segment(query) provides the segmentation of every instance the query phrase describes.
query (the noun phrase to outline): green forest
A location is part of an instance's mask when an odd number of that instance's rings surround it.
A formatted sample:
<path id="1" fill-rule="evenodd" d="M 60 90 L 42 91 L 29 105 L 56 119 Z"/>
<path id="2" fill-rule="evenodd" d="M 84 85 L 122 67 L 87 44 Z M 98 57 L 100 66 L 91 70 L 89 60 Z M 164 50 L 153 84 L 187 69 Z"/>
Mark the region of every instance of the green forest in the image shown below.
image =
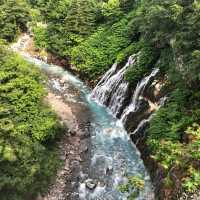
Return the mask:
<path id="1" fill-rule="evenodd" d="M 60 164 L 55 143 L 61 137 L 63 130 L 55 113 L 42 101 L 47 94 L 45 89 L 46 77 L 34 65 L 30 64 L 17 54 L 12 52 L 9 47 L 11 43 L 16 42 L 21 33 L 27 32 L 31 29 L 37 51 L 45 51 L 67 61 L 69 69 L 72 65 L 76 72 L 85 81 L 94 86 L 106 71 L 116 62 L 121 66 L 125 63 L 129 56 L 141 52 L 139 62 L 128 70 L 125 75 L 125 79 L 134 87 L 146 75 L 155 67 L 158 67 L 166 78 L 165 90 L 168 96 L 168 100 L 151 121 L 146 142 L 152 158 L 165 169 L 165 177 L 163 183 L 166 190 L 173 189 L 176 183 L 170 175 L 172 171 L 178 171 L 178 179 L 181 184 L 182 192 L 190 194 L 200 191 L 200 0 L 45 0 L 0 0 L 0 131 L 0 200 L 28 200 L 40 193 L 45 193 Z"/>

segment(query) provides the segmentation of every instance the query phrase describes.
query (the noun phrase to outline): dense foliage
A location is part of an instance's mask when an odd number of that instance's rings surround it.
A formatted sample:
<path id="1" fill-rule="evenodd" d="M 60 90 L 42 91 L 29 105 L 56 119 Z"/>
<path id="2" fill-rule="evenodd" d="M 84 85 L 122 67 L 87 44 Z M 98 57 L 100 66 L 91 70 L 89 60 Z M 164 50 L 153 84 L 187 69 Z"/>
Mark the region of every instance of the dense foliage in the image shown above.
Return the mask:
<path id="1" fill-rule="evenodd" d="M 194 92 L 186 88 L 182 87 L 181 88 L 175 89 L 170 96 L 169 100 L 165 106 L 159 110 L 157 114 L 152 121 L 150 127 L 149 132 L 148 143 L 151 150 L 154 158 L 161 163 L 167 173 L 165 185 L 167 186 L 170 182 L 170 186 L 174 186 L 173 178 L 170 173 L 172 171 L 176 172 L 176 170 L 180 173 L 179 177 L 182 183 L 183 188 L 187 191 L 192 192 L 199 188 L 200 184 L 199 162 L 200 156 L 200 137 L 199 133 L 200 128 L 199 121 L 200 112 L 199 105 L 199 91 Z"/>
<path id="2" fill-rule="evenodd" d="M 69 59 L 79 72 L 86 75 L 85 77 L 91 81 L 97 80 L 115 61 L 122 64 L 132 54 L 138 53 L 137 63 L 126 72 L 126 79 L 134 85 L 146 74 L 150 72 L 154 67 L 159 67 L 162 73 L 166 75 L 168 83 L 165 89 L 170 92 L 166 106 L 159 111 L 151 123 L 149 131 L 148 143 L 153 156 L 165 168 L 166 174 L 166 188 L 172 181 L 169 173 L 174 169 L 181 171 L 180 180 L 185 191 L 193 192 L 200 187 L 199 170 L 199 153 L 200 149 L 199 138 L 199 107 L 200 98 L 199 94 L 200 68 L 200 44 L 199 40 L 200 20 L 200 0 L 194 0 L 187 1 L 181 0 L 166 0 L 160 1 L 146 0 L 136 1 L 122 0 L 96 1 L 96 5 L 93 10 L 83 6 L 83 13 L 90 12 L 85 25 L 81 20 L 83 15 L 76 12 L 72 5 L 73 1 L 56 1 L 51 0 L 46 8 L 46 13 L 44 17 L 48 23 L 46 28 L 47 40 L 46 45 L 48 50 L 62 57 Z M 88 29 L 88 34 L 81 34 L 81 32 L 70 27 L 70 23 L 74 26 L 80 23 Z M 37 33 L 35 36 L 37 42 Z"/>
<path id="3" fill-rule="evenodd" d="M 43 98 L 46 94 L 41 83 L 44 78 L 37 69 L 23 60 L 18 56 L 5 49 L 8 47 L 1 45 L 0 48 L 0 110 L 0 166 L 0 197 L 2 200 L 19 199 L 28 199 L 39 192 L 44 192 L 50 179 L 54 174 L 59 163 L 55 152 L 55 148 L 51 147 L 52 142 L 61 130 L 61 128 L 54 113 L 49 108 L 43 104 Z"/>
<path id="4" fill-rule="evenodd" d="M 128 20 L 129 19 L 125 18 L 119 22 L 113 25 L 110 29 L 104 28 L 99 28 L 97 32 L 95 33 L 84 42 L 83 42 L 72 50 L 71 57 L 72 55 L 72 62 L 79 70 L 84 72 L 90 79 L 94 78 L 99 75 L 101 75 L 112 65 L 116 58 L 116 57 L 120 51 L 121 50 L 127 47 L 131 42 L 131 40 L 128 35 Z"/>
<path id="5" fill-rule="evenodd" d="M 0 37 L 9 41 L 15 39 L 20 30 L 25 31 L 30 12 L 33 20 L 32 24 L 36 48 L 46 50 L 71 62 L 84 78 L 95 82 L 115 61 L 122 65 L 130 55 L 138 53 L 137 63 L 127 71 L 125 79 L 135 86 L 138 81 L 155 67 L 159 67 L 167 79 L 165 90 L 169 92 L 168 99 L 165 106 L 160 109 L 150 124 L 147 141 L 151 155 L 165 170 L 165 178 L 164 183 L 167 188 L 173 188 L 175 183 L 171 174 L 179 172 L 178 177 L 181 182 L 182 190 L 188 192 L 194 192 L 200 188 L 199 158 L 200 146 L 200 123 L 200 43 L 199 39 L 200 21 L 200 0 L 194 0 L 96 0 L 27 0 L 29 7 L 24 0 L 10 1 L 0 1 L 0 26 L 1 30 Z M 0 109 L 1 125 L 9 134 L 2 134 L 2 141 L 6 143 L 4 150 L 0 149 L 5 159 L 9 159 L 6 163 L 14 163 L 23 160 L 36 159 L 43 167 L 44 159 L 43 154 L 50 151 L 45 143 L 55 135 L 57 130 L 53 115 L 49 114 L 45 124 L 40 124 L 50 111 L 41 104 L 41 99 L 44 95 L 42 87 L 38 85 L 37 73 L 33 68 L 7 52 L 0 60 L 2 64 L 1 70 L 3 83 L 1 87 L 2 92 L 1 98 L 7 98 L 8 105 L 4 103 Z M 40 167 L 34 167 L 33 173 L 27 166 L 32 165 L 31 161 L 25 162 L 22 171 L 27 170 L 31 181 L 37 176 Z M 35 191 L 29 181 L 24 179 L 23 187 L 16 181 L 11 188 L 19 184 L 16 194 L 23 193 L 24 189 L 30 186 L 30 191 Z M 24 144 L 24 148 L 31 148 L 24 153 L 24 158 L 15 155 L 23 155 L 12 149 L 20 143 Z M 2 175 L 1 188 L 7 189 L 11 182 Z M 17 142 L 13 139 L 11 144 L 10 139 L 14 132 Z M 24 76 L 25 71 L 30 74 L 30 78 Z M 12 169 L 12 165 L 8 164 L 6 169 Z M 37 153 L 34 145 L 39 145 Z M 19 97 L 25 98 L 21 103 Z M 43 111 L 38 115 L 38 109 Z M 17 171 L 23 165 L 18 165 Z M 50 161 L 45 163 L 48 167 Z M 8 55 L 12 58 L 7 60 Z M 40 159 L 36 157 L 41 154 Z"/>
<path id="6" fill-rule="evenodd" d="M 0 38 L 6 39 L 6 40 L 10 41 L 10 42 L 16 38 L 17 34 L 21 33 L 19 32 L 22 31 L 26 31 L 26 24 L 30 19 L 29 15 L 29 11 L 28 6 L 25 0 L 11 0 L 7 1 L 1 0 L 0 3 Z"/>
<path id="7" fill-rule="evenodd" d="M 61 0 L 58 1 L 54 0 L 48 0 L 44 8 L 40 2 L 39 8 L 43 14 L 44 21 L 47 22 L 47 26 L 45 29 L 48 40 L 47 43 L 47 50 L 62 57 L 70 59 L 72 50 L 88 38 L 92 35 L 96 35 L 102 38 L 93 38 L 97 43 L 100 42 L 109 35 L 111 31 L 107 30 L 110 25 L 117 21 L 124 16 L 127 11 L 133 6 L 134 1 L 130 0 L 109 0 L 107 3 L 103 1 L 91 0 L 79 1 Z M 115 39 L 115 35 L 109 40 L 104 44 L 112 44 L 111 39 Z M 107 35 L 100 35 L 105 30 Z M 117 39 L 118 44 L 123 39 Z M 121 37 L 126 35 L 126 30 L 123 34 Z M 110 66 L 104 67 L 104 71 L 109 67 Z M 115 34 L 118 38 L 121 35 L 117 36 L 117 30 Z M 35 38 L 37 39 L 38 34 L 35 34 Z M 107 64 L 111 65 L 112 60 Z M 106 60 L 107 56 L 102 59 Z M 94 33 L 97 30 L 98 30 L 98 33 Z M 111 29 L 115 31 L 115 28 Z M 104 29 L 104 24 L 106 28 Z M 117 52 L 117 47 L 115 47 Z M 125 6 L 129 5 L 130 7 Z M 88 44 L 91 45 L 91 42 Z M 100 71 L 103 72 L 103 70 Z"/>
<path id="8" fill-rule="evenodd" d="M 140 191 L 144 189 L 144 181 L 142 177 L 140 176 L 132 176 L 127 178 L 129 179 L 128 180 L 126 184 L 123 184 L 119 185 L 118 190 L 123 193 L 128 193 L 130 194 L 128 198 L 128 200 L 133 200 L 137 198 L 139 193 L 140 193 Z"/>

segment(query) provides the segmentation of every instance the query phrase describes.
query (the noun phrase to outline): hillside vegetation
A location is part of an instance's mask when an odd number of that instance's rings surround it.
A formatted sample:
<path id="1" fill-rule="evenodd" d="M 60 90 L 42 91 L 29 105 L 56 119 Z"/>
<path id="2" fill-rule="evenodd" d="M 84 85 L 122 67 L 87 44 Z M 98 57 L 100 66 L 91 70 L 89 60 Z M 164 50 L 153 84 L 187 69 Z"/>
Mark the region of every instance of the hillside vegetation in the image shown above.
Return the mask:
<path id="1" fill-rule="evenodd" d="M 56 146 L 54 140 L 62 133 L 62 129 L 55 114 L 51 110 L 48 106 L 44 105 L 43 99 L 46 95 L 44 84 L 45 77 L 41 75 L 41 72 L 32 65 L 23 60 L 20 56 L 15 54 L 8 48 L 8 44 L 4 39 L 10 42 L 14 40 L 20 32 L 26 30 L 26 22 L 31 19 L 28 15 L 28 5 L 23 1 L 0 1 L 0 25 L 1 29 L 0 36 L 0 200 L 18 200 L 31 199 L 39 193 L 45 193 L 48 185 L 60 164 L 57 153 Z"/>
<path id="2" fill-rule="evenodd" d="M 147 142 L 151 152 L 152 157 L 164 167 L 165 171 L 165 177 L 164 184 L 166 188 L 173 188 L 175 183 L 170 174 L 173 171 L 179 171 L 178 178 L 182 186 L 182 192 L 196 192 L 200 187 L 200 169 L 199 165 L 200 157 L 200 127 L 199 123 L 200 119 L 200 44 L 199 38 L 200 22 L 200 0 L 165 0 L 161 1 L 145 0 L 138 1 L 120 0 L 96 1 L 95 6 L 90 6 L 95 2 L 92 0 L 87 0 L 89 6 L 81 6 L 81 1 L 62 0 L 58 1 L 49 0 L 47 6 L 40 8 L 44 11 L 43 20 L 47 22 L 47 28 L 40 32 L 36 32 L 35 39 L 40 47 L 38 39 L 39 35 L 45 33 L 46 41 L 45 47 L 51 52 L 70 61 L 84 77 L 92 82 L 98 80 L 100 76 L 108 70 L 114 62 L 123 63 L 129 55 L 139 52 L 141 56 L 136 66 L 130 68 L 126 74 L 126 79 L 134 85 L 155 67 L 159 67 L 162 72 L 168 79 L 165 90 L 168 91 L 168 100 L 165 106 L 159 110 L 155 117 L 151 122 Z M 83 9 L 81 13 L 72 12 L 80 7 Z M 81 27 L 84 25 L 88 29 L 87 34 Z M 83 18 L 88 19 L 79 26 Z"/>
<path id="3" fill-rule="evenodd" d="M 31 25 L 37 49 L 44 49 L 74 65 L 78 73 L 82 74 L 85 79 L 95 83 L 111 66 L 115 61 L 122 65 L 131 54 L 140 52 L 140 58 L 136 65 L 127 71 L 126 78 L 133 86 L 155 67 L 159 67 L 167 79 L 166 90 L 168 95 L 168 99 L 165 105 L 158 112 L 150 124 L 147 141 L 151 156 L 155 160 L 164 168 L 165 178 L 163 182 L 166 191 L 173 190 L 176 183 L 171 175 L 174 171 L 181 186 L 179 193 L 196 193 L 200 188 L 200 61 L 200 0 L 91 0 L 26 0 L 8 1 L 0 1 L 0 26 L 1 30 L 0 37 L 10 42 L 14 40 L 20 31 L 26 30 L 26 22 L 32 19 Z M 17 197 L 28 190 L 32 193 L 41 189 L 40 185 L 46 184 L 37 177 L 42 173 L 45 181 L 50 177 L 56 162 L 49 158 L 54 155 L 49 148 L 48 142 L 56 136 L 57 130 L 56 118 L 40 101 L 45 94 L 42 88 L 39 72 L 15 55 L 6 50 L 2 43 L 0 58 L 1 66 L 0 70 L 1 84 L 0 88 L 1 94 L 1 109 L 0 113 L 1 121 L 0 145 L 1 159 L 0 166 L 2 174 L 0 184 L 0 194 L 13 190 Z M 25 172 L 28 177 L 22 177 Z M 39 114 L 38 110 L 43 110 Z M 22 143 L 23 148 L 19 148 Z M 168 199 L 173 198 L 169 195 Z"/>

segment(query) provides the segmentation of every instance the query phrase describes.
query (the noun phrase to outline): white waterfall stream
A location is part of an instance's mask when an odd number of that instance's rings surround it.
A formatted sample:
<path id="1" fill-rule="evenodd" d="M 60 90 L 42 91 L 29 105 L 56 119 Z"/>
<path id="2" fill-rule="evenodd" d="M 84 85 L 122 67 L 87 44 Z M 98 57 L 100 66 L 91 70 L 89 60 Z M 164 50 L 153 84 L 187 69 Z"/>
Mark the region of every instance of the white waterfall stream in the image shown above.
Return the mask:
<path id="1" fill-rule="evenodd" d="M 121 117 L 122 123 L 125 123 L 129 114 L 132 112 L 136 111 L 138 103 L 139 98 L 143 93 L 150 80 L 156 76 L 159 71 L 159 70 L 157 67 L 155 70 L 154 68 L 150 75 L 143 78 L 138 84 L 134 92 L 131 102 L 128 106 L 124 111 Z"/>
<path id="2" fill-rule="evenodd" d="M 126 64 L 123 68 L 116 72 L 117 64 L 114 64 L 113 66 L 105 75 L 97 85 L 94 89 L 91 95 L 92 99 L 96 100 L 101 104 L 107 106 L 112 112 L 115 117 L 119 114 L 122 107 L 123 103 L 125 100 L 127 95 L 126 95 L 129 85 L 124 79 L 124 75 L 127 69 L 132 65 L 133 65 L 136 60 L 136 55 L 132 55 L 134 56 L 131 56 Z"/>

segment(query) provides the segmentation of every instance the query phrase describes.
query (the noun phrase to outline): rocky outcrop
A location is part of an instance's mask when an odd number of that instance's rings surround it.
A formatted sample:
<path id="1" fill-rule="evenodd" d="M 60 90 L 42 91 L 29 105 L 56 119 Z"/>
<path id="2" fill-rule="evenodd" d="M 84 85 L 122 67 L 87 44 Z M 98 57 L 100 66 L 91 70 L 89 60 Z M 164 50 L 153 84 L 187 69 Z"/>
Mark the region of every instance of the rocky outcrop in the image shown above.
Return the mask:
<path id="1" fill-rule="evenodd" d="M 69 60 L 70 59 L 65 58 L 61 58 L 58 56 L 51 54 L 53 53 L 48 53 L 47 58 L 47 63 L 50 64 L 52 63 L 53 64 L 63 67 L 68 69 L 70 65 Z"/>
<path id="2" fill-rule="evenodd" d="M 148 118 L 150 114 L 151 116 L 150 106 L 148 102 L 149 101 L 147 101 L 143 98 L 141 98 L 138 102 L 137 108 L 132 112 L 131 112 L 125 117 L 127 117 L 125 122 L 124 120 L 124 126 L 128 132 L 130 132 L 136 129 L 138 125 L 142 120 Z"/>

